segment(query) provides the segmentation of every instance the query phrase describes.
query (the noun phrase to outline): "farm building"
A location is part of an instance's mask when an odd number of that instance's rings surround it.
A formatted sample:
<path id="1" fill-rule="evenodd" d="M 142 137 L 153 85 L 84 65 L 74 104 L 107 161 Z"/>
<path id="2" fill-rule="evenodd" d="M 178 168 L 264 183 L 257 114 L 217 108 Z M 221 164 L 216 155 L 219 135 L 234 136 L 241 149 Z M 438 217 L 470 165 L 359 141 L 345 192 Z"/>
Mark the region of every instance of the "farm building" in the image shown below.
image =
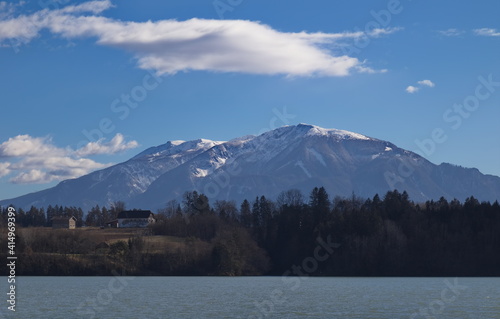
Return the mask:
<path id="1" fill-rule="evenodd" d="M 54 217 L 51 219 L 52 223 L 52 228 L 55 229 L 75 229 L 76 227 L 76 218 L 72 216 L 70 217 L 60 216 L 56 216 L 58 217 Z"/>
<path id="2" fill-rule="evenodd" d="M 109 221 L 105 223 L 106 227 L 114 228 L 118 228 L 118 221 L 116 218 L 115 220 Z"/>
<path id="3" fill-rule="evenodd" d="M 116 227 L 123 228 L 143 228 L 148 226 L 156 221 L 152 212 L 148 210 L 134 210 L 130 211 L 124 211 L 120 212 L 117 216 L 117 220 Z"/>

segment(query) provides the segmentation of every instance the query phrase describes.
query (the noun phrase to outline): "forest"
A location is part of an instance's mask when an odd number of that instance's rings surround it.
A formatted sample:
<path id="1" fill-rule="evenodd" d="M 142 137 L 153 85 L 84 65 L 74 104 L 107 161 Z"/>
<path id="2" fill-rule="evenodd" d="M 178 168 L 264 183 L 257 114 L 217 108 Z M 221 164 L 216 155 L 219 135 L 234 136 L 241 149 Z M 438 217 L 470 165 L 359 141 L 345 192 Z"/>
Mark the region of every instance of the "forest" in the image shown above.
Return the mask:
<path id="1" fill-rule="evenodd" d="M 237 203 L 219 199 L 211 203 L 205 195 L 194 191 L 185 193 L 182 202 L 169 201 L 164 208 L 156 213 L 157 222 L 148 229 L 133 233 L 123 240 L 108 240 L 99 234 L 106 231 L 102 226 L 126 206 L 119 201 L 109 208 L 96 206 L 85 214 L 78 207 L 49 206 L 46 210 L 33 207 L 27 211 L 17 209 L 17 228 L 16 239 L 18 262 L 17 272 L 21 275 L 109 275 L 115 270 L 132 275 L 220 275 L 229 276 L 252 275 L 373 276 L 500 276 L 500 206 L 498 202 L 480 202 L 472 196 L 463 201 L 442 199 L 420 203 L 413 202 L 406 192 L 392 191 L 366 199 L 355 196 L 331 198 L 323 187 L 315 187 L 307 197 L 297 190 L 284 191 L 273 201 L 263 196 Z M 48 229 L 52 216 L 77 216 L 79 228 L 72 230 Z M 2 231 L 0 244 L 6 247 L 6 224 L 7 208 L 3 207 L 0 222 Z M 5 248 L 1 254 L 5 261 Z M 4 264 L 0 269 L 6 271 Z"/>

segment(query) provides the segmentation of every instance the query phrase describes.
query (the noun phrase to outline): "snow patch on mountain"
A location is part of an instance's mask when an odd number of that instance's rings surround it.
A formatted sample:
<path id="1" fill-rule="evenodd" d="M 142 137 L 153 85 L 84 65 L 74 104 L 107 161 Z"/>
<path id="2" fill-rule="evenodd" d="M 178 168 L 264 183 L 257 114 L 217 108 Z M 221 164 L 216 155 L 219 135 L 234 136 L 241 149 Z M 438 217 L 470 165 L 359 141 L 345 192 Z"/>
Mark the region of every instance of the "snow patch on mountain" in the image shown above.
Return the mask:
<path id="1" fill-rule="evenodd" d="M 170 142 L 172 145 L 177 146 L 186 142 L 187 141 L 181 140 L 172 140 L 174 141 L 170 141 Z"/>
<path id="2" fill-rule="evenodd" d="M 167 156 L 183 156 L 187 152 L 196 152 L 200 150 L 206 150 L 211 148 L 217 145 L 224 143 L 224 141 L 214 141 L 206 139 L 199 139 L 195 140 L 189 141 L 184 141 L 180 140 L 170 141 L 162 145 L 161 145 L 147 149 L 131 159 L 148 158 L 149 162 L 155 161 L 159 158 Z"/>
<path id="3" fill-rule="evenodd" d="M 296 162 L 295 165 L 296 166 L 300 167 L 305 174 L 306 174 L 308 178 L 311 178 L 312 176 L 310 172 L 308 171 L 303 162 L 299 160 L 299 161 Z"/>
<path id="4" fill-rule="evenodd" d="M 311 153 L 324 167 L 327 167 L 326 162 L 324 160 L 323 156 L 314 149 L 312 148 L 307 148 L 307 151 Z"/>
<path id="5" fill-rule="evenodd" d="M 195 171 L 195 173 L 193 175 L 196 177 L 207 177 L 205 176 L 209 175 L 210 171 L 211 170 L 205 169 L 196 168 Z"/>
<path id="6" fill-rule="evenodd" d="M 365 135 L 344 130 L 334 129 L 327 129 L 319 127 L 314 125 L 304 124 L 298 124 L 305 127 L 309 127 L 309 132 L 308 130 L 307 136 L 316 136 L 335 137 L 341 139 L 348 139 L 369 140 L 373 140 Z"/>

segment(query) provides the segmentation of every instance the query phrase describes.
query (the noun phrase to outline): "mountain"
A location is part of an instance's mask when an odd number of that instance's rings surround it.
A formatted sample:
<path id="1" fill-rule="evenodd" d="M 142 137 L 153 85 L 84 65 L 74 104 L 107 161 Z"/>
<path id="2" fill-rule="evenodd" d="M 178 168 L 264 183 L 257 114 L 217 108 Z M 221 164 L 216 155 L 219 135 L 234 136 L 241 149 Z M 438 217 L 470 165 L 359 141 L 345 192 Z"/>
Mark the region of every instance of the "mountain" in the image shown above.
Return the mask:
<path id="1" fill-rule="evenodd" d="M 45 207 L 49 205 L 77 206 L 87 210 L 95 205 L 106 206 L 115 201 L 121 200 L 128 203 L 131 198 L 145 191 L 153 181 L 166 172 L 186 162 L 221 142 L 202 139 L 191 141 L 170 141 L 158 147 L 151 147 L 127 161 L 102 170 L 96 171 L 82 177 L 63 181 L 53 188 L 29 194 L 9 200 L 0 201 L 1 206 L 7 205 L 11 203 L 18 207 L 28 208 L 32 205 L 39 207 Z"/>
<path id="2" fill-rule="evenodd" d="M 381 195 L 392 189 L 406 190 L 414 201 L 444 198 L 462 200 L 472 195 L 480 200 L 500 200 L 500 177 L 482 174 L 476 169 L 446 164 L 436 165 L 414 153 L 400 148 L 389 142 L 342 130 L 325 129 L 312 125 L 300 124 L 293 126 L 286 126 L 255 136 L 247 136 L 224 142 L 218 142 L 202 139 L 191 141 L 172 141 L 160 146 L 150 148 L 123 163 L 74 179 L 63 181 L 53 188 L 12 199 L 0 201 L 0 205 L 13 204 L 20 207 L 56 205 L 78 206 L 86 210 L 95 205 L 107 205 L 118 200 L 124 201 L 129 208 L 157 209 L 163 207 L 168 200 L 181 198 L 184 192 L 196 190 L 207 195 L 210 200 L 225 199 L 240 201 L 246 198 L 252 200 L 257 196 L 276 197 L 281 191 L 294 188 L 302 191 L 306 196 L 315 186 L 324 186 L 330 195 L 350 196 L 354 192 L 357 196 L 370 197 L 377 193 Z"/>

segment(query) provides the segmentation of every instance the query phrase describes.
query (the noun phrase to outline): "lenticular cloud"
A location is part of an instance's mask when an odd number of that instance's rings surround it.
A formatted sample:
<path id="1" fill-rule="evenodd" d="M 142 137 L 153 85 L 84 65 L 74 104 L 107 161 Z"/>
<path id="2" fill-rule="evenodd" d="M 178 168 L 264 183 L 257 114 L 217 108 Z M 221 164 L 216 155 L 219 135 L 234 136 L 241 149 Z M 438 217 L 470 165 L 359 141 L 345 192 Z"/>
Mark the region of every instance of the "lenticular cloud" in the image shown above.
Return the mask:
<path id="1" fill-rule="evenodd" d="M 75 6 L 69 6 L 56 10 L 44 10 L 28 15 L 0 19 L 0 44 L 7 45 L 27 43 L 40 35 L 40 31 L 45 29 L 60 37 L 71 39 L 88 37 L 97 39 L 98 44 L 126 49 L 135 55 L 141 68 L 154 70 L 161 74 L 174 74 L 180 71 L 199 70 L 221 72 L 232 72 L 269 75 L 302 76 L 346 76 L 353 72 L 362 72 L 373 73 L 374 71 L 356 58 L 345 55 L 335 55 L 325 47 L 343 39 L 351 39 L 363 36 L 362 32 L 326 33 L 291 33 L 278 31 L 260 22 L 241 20 L 212 20 L 195 18 L 183 21 L 167 20 L 140 22 L 129 22 L 116 20 L 98 15 L 112 6 L 111 1 L 92 1 Z M 379 29 L 380 34 L 389 34 L 395 30 Z"/>

